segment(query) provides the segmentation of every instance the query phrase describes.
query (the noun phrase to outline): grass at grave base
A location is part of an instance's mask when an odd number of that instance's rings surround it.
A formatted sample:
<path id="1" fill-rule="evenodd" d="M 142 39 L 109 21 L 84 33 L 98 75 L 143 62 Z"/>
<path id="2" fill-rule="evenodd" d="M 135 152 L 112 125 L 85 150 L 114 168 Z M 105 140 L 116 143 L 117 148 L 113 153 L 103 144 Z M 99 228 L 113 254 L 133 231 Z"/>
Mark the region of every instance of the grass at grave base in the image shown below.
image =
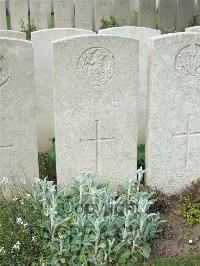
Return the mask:
<path id="1" fill-rule="evenodd" d="M 10 16 L 8 15 L 6 15 L 7 25 L 7 29 L 10 30 L 11 30 L 11 25 Z"/>

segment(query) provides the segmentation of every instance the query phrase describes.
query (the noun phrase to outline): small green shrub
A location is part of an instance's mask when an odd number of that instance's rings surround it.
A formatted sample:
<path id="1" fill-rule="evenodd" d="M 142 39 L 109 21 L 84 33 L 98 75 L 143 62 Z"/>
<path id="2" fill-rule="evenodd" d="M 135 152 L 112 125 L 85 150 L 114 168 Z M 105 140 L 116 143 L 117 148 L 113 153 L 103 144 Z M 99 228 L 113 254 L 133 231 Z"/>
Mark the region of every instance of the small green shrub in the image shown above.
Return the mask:
<path id="1" fill-rule="evenodd" d="M 190 28 L 191 27 L 200 25 L 200 18 L 199 14 L 195 14 L 189 24 Z"/>
<path id="2" fill-rule="evenodd" d="M 155 237 L 156 233 L 160 231 L 160 215 L 149 211 L 150 207 L 154 202 L 152 193 L 140 191 L 140 183 L 143 177 L 144 170 L 140 169 L 136 178 L 130 179 L 126 179 L 122 192 L 113 192 L 109 190 L 108 185 L 104 184 L 99 185 L 95 183 L 94 178 L 90 175 L 83 175 L 74 181 L 71 187 L 69 186 L 56 187 L 51 181 L 36 179 L 30 190 L 23 190 L 22 196 L 11 200 L 7 200 L 2 196 L 0 200 L 1 205 L 0 214 L 0 252 L 2 265 L 73 265 L 124 265 L 130 262 L 134 264 L 140 257 L 149 258 L 151 250 L 149 240 Z"/>
<path id="3" fill-rule="evenodd" d="M 48 245 L 51 250 L 51 260 L 47 260 L 47 264 L 54 265 L 107 265 L 111 263 L 115 265 L 122 265 L 130 261 L 134 262 L 141 256 L 148 258 L 151 250 L 148 241 L 153 238 L 159 230 L 159 226 L 161 222 L 159 214 L 151 213 L 148 211 L 154 201 L 151 194 L 145 191 L 141 192 L 139 190 L 140 183 L 143 176 L 143 172 L 140 168 L 137 179 L 127 180 L 121 193 L 111 192 L 106 184 L 97 185 L 91 175 L 82 175 L 79 179 L 75 180 L 72 186 L 73 190 L 67 193 L 65 188 L 60 188 L 57 192 L 55 187 L 51 182 L 39 181 L 39 187 L 33 189 L 34 193 L 31 197 L 33 204 L 40 202 L 41 208 L 46 216 L 45 227 L 48 231 L 49 239 Z"/>
<path id="4" fill-rule="evenodd" d="M 41 258 L 46 254 L 45 246 L 43 242 L 44 236 L 43 238 L 44 231 L 37 225 L 42 222 L 44 215 L 41 211 L 41 209 L 34 209 L 30 202 L 28 198 L 17 196 L 14 197 L 9 200 L 3 196 L 3 193 L 0 193 L 0 265 L 4 266 L 17 265 L 32 265 L 33 262 L 37 265 L 40 265 Z M 6 182 L 5 186 L 9 185 Z"/>
<path id="5" fill-rule="evenodd" d="M 200 221 L 200 202 L 195 202 L 189 197 L 184 197 L 182 200 L 182 202 L 178 211 L 178 215 L 182 216 L 187 219 L 187 221 L 189 225 L 193 225 L 195 223 L 199 223 Z"/>
<path id="6" fill-rule="evenodd" d="M 113 27 L 117 27 L 118 25 L 117 21 L 116 20 L 112 15 L 109 20 L 106 20 L 104 17 L 101 21 L 101 24 L 100 29 L 104 29 Z"/>
<path id="7" fill-rule="evenodd" d="M 138 144 L 137 149 L 137 168 L 139 169 L 141 166 L 144 170 L 145 168 L 145 145 L 143 144 Z"/>
<path id="8" fill-rule="evenodd" d="M 186 187 L 184 191 L 181 193 L 180 198 L 180 206 L 178 210 L 178 215 L 181 216 L 182 216 L 187 219 L 188 224 L 192 225 L 192 224 L 200 222 L 200 179 L 196 179 L 198 180 L 193 181 L 190 186 Z"/>
<path id="9" fill-rule="evenodd" d="M 40 176 L 42 179 L 46 178 L 51 181 L 54 181 L 56 184 L 56 161 L 55 144 L 55 138 L 51 139 L 52 145 L 51 149 L 49 153 L 45 154 L 40 153 L 38 157 L 39 159 L 39 166 Z"/>
<path id="10" fill-rule="evenodd" d="M 37 30 L 36 25 L 35 27 L 34 21 L 30 19 L 27 25 L 26 26 L 23 20 L 21 20 L 20 24 L 21 22 L 21 32 L 24 32 L 26 34 L 26 38 L 27 40 L 31 40 L 31 32 L 33 32 Z"/>

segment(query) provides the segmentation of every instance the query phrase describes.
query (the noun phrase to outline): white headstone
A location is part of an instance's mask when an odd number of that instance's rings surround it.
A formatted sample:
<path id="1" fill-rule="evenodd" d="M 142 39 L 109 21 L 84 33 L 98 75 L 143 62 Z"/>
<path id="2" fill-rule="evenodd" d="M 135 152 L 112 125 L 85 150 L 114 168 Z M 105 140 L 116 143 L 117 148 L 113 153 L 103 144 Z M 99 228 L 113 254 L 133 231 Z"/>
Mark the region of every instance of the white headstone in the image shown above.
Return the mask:
<path id="1" fill-rule="evenodd" d="M 37 29 L 37 30 L 46 29 L 50 26 L 50 10 L 49 5 L 52 3 L 48 1 L 50 0 L 30 0 L 30 18 L 34 23 Z"/>
<path id="2" fill-rule="evenodd" d="M 134 4 L 135 8 L 135 12 L 138 12 L 139 10 L 139 1 L 141 0 L 131 0 L 135 2 Z"/>
<path id="3" fill-rule="evenodd" d="M 195 0 L 194 7 L 194 13 L 195 15 L 199 15 L 199 14 L 200 9 L 199 11 L 200 6 L 200 1 L 199 0 Z"/>
<path id="4" fill-rule="evenodd" d="M 33 75 L 32 48 L 30 42 L 21 40 L 0 38 L 0 120 L 0 179 L 7 177 L 11 183 L 14 179 L 17 184 L 23 181 L 23 179 L 30 181 L 38 177 L 38 166 L 37 145 L 35 123 L 35 111 L 33 101 L 33 94 L 34 90 Z"/>
<path id="5" fill-rule="evenodd" d="M 23 21 L 25 26 L 29 25 L 28 24 L 28 4 L 27 0 L 10 0 L 9 3 L 10 19 L 11 25 L 11 29 L 19 31 L 21 31 L 22 21 Z"/>
<path id="6" fill-rule="evenodd" d="M 6 13 L 6 4 L 5 0 L 1 0 L 0 3 L 0 29 L 6 30 L 7 28 Z"/>
<path id="7" fill-rule="evenodd" d="M 176 29 L 179 31 L 185 31 L 185 28 L 189 26 L 190 26 L 191 23 L 193 19 L 194 11 L 194 1 L 190 0 L 177 0 L 177 23 Z"/>
<path id="8" fill-rule="evenodd" d="M 76 28 L 81 29 L 92 30 L 93 28 L 92 21 L 93 23 L 93 13 L 92 15 L 93 9 L 93 0 L 75 0 L 75 26 Z"/>
<path id="9" fill-rule="evenodd" d="M 22 32 L 15 31 L 9 30 L 0 30 L 0 37 L 7 38 L 21 39 L 24 40 L 26 39 L 26 34 Z"/>
<path id="10" fill-rule="evenodd" d="M 130 0 L 114 0 L 113 5 L 113 15 L 117 22 L 119 26 L 129 26 L 131 23 L 131 19 L 130 4 Z"/>
<path id="11" fill-rule="evenodd" d="M 148 62 L 149 52 L 147 48 L 147 45 L 149 41 L 149 38 L 160 35 L 162 33 L 158 30 L 155 30 L 150 28 L 138 27 L 126 26 L 128 27 L 119 27 L 107 29 L 99 31 L 99 34 L 106 35 L 115 35 L 119 36 L 132 38 L 138 40 L 139 42 L 139 93 L 138 106 L 137 110 L 138 114 L 138 143 L 143 144 L 145 143 L 146 130 L 147 118 L 147 110 L 148 88 Z"/>
<path id="12" fill-rule="evenodd" d="M 160 2 L 158 12 L 159 29 L 163 32 L 168 32 L 173 31 L 176 27 L 177 6 L 177 2 L 174 0 L 160 0 Z"/>
<path id="13" fill-rule="evenodd" d="M 146 185 L 154 186 L 166 193 L 171 194 L 178 193 L 187 186 L 195 179 L 199 178 L 200 174 L 200 107 L 200 96 L 199 92 L 200 76 L 200 34 L 194 33 L 179 33 L 177 34 L 169 34 L 154 39 L 151 49 L 151 57 L 150 80 L 149 84 L 150 88 L 148 122 L 148 130 L 146 148 L 146 167 L 148 170 L 146 173 Z"/>
<path id="14" fill-rule="evenodd" d="M 156 7 L 156 0 L 140 0 L 139 5 L 139 10 L 138 25 L 140 26 L 154 28 L 155 26 Z"/>
<path id="15" fill-rule="evenodd" d="M 113 4 L 112 0 L 96 0 L 95 5 L 95 29 L 96 31 L 100 29 L 100 27 L 102 24 L 101 20 L 103 19 L 108 20 L 113 16 Z"/>
<path id="16" fill-rule="evenodd" d="M 199 32 L 200 34 L 200 26 L 193 26 L 195 27 L 190 27 L 185 29 L 186 32 Z"/>
<path id="17" fill-rule="evenodd" d="M 137 156 L 137 135 L 136 102 L 138 83 L 138 41 L 127 38 L 115 36 L 83 36 L 75 37 L 53 43 L 54 52 L 55 84 L 55 117 L 56 139 L 57 173 L 58 184 L 63 183 L 66 179 L 70 179 L 82 173 L 97 173 L 99 181 L 104 182 L 109 182 L 114 189 L 121 183 L 124 177 L 129 177 L 135 175 Z"/>
<path id="18" fill-rule="evenodd" d="M 54 0 L 54 23 L 56 28 L 72 28 L 75 26 L 74 7 L 74 0 Z"/>
<path id="19" fill-rule="evenodd" d="M 95 34 L 92 32 L 84 30 L 72 29 L 61 29 L 53 29 L 38 31 L 32 33 L 32 40 L 34 60 L 35 78 L 35 85 L 36 93 L 35 91 L 36 99 L 36 120 L 37 124 L 38 144 L 39 152 L 48 152 L 51 146 L 51 139 L 55 137 L 54 122 L 54 101 L 53 97 L 54 91 L 53 72 L 53 68 L 52 41 L 66 37 L 77 35 L 90 34 Z"/>

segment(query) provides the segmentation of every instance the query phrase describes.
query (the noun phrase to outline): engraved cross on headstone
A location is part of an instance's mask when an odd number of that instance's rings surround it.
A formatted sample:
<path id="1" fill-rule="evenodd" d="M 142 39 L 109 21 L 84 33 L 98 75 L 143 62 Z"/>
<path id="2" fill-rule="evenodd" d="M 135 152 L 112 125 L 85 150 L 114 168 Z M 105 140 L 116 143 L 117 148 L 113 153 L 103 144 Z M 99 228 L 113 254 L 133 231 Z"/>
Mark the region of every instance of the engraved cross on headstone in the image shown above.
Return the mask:
<path id="1" fill-rule="evenodd" d="M 189 156 L 190 150 L 190 140 L 191 136 L 194 136 L 199 135 L 200 137 L 200 132 L 191 132 L 191 118 L 192 114 L 188 115 L 187 123 L 187 127 L 186 132 L 178 133 L 179 134 L 174 134 L 173 137 L 180 138 L 184 137 L 185 139 L 186 137 L 186 150 L 185 163 L 185 167 L 189 166 L 188 165 Z"/>
<path id="2" fill-rule="evenodd" d="M 99 147 L 101 142 L 104 141 L 109 141 L 114 139 L 116 137 L 110 137 L 112 138 L 106 137 L 100 137 L 99 134 L 99 120 L 95 120 L 96 126 L 95 138 L 85 139 L 80 139 L 81 144 L 82 143 L 91 142 L 95 142 L 96 158 L 96 173 L 98 173 L 99 157 Z"/>

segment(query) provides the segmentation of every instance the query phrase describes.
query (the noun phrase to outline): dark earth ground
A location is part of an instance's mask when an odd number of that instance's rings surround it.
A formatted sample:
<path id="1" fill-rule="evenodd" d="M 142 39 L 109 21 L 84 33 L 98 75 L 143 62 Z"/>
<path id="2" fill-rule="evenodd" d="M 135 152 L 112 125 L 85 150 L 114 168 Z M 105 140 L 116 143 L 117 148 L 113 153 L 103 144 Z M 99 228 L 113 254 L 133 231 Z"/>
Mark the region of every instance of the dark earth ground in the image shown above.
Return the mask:
<path id="1" fill-rule="evenodd" d="M 171 196 L 173 197 L 166 197 L 165 202 L 166 206 L 164 210 L 161 210 L 161 215 L 163 220 L 166 220 L 166 222 L 163 226 L 163 232 L 158 235 L 157 238 L 152 241 L 152 257 L 163 257 L 182 256 L 185 254 L 193 255 L 191 254 L 200 252 L 200 222 L 193 225 L 188 225 L 187 220 L 183 218 L 178 216 L 177 213 L 179 207 L 180 201 L 180 197 Z M 192 240 L 192 243 L 189 243 L 189 240 Z M 200 266 L 200 261 L 199 264 Z"/>

